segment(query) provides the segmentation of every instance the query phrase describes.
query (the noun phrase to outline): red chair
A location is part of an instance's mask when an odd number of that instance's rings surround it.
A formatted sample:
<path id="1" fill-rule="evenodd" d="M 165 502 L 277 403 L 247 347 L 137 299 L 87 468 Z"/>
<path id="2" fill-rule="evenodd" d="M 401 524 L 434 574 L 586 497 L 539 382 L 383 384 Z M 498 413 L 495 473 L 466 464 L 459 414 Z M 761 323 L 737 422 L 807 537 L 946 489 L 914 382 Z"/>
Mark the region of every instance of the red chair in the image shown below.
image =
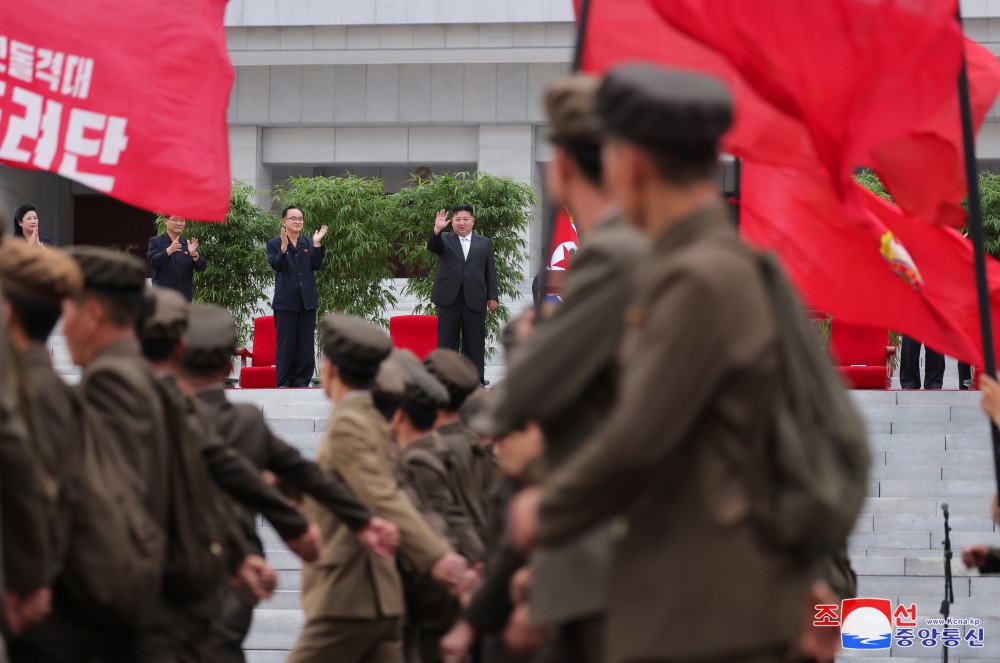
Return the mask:
<path id="1" fill-rule="evenodd" d="M 830 350 L 840 373 L 851 388 L 862 389 L 888 389 L 891 385 L 891 380 L 894 370 L 893 363 L 897 350 L 896 346 L 888 345 L 888 330 L 881 328 L 850 324 L 833 317 L 831 321 L 830 336 Z"/>
<path id="2" fill-rule="evenodd" d="M 236 351 L 236 355 L 241 357 L 242 365 L 240 376 L 240 384 L 241 388 L 256 389 L 276 388 L 276 327 L 273 316 L 265 316 L 254 319 L 253 350 L 241 348 Z M 247 365 L 247 359 L 252 360 L 252 365 Z"/>
<path id="3" fill-rule="evenodd" d="M 416 356 L 422 360 L 431 352 L 437 348 L 437 317 L 428 315 L 402 315 L 390 318 L 390 336 L 394 346 L 398 348 L 411 350 Z"/>

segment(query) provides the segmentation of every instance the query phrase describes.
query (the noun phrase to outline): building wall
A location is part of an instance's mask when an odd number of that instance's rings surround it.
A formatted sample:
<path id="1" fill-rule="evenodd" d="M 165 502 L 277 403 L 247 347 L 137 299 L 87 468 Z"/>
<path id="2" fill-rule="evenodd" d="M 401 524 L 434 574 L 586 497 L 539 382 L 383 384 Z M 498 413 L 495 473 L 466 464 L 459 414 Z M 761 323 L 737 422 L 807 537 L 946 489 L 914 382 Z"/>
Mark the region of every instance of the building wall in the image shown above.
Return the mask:
<path id="1" fill-rule="evenodd" d="M 544 165 L 550 157 L 540 96 L 547 83 L 567 73 L 576 37 L 572 0 L 229 0 L 226 13 L 227 39 L 236 74 L 228 112 L 232 176 L 264 190 L 296 174 L 379 173 L 393 189 L 404 184 L 409 173 L 424 165 L 434 172 L 480 169 L 531 184 L 539 195 L 535 224 L 527 236 L 533 260 L 528 270 L 536 269 L 541 254 L 539 220 L 546 205 L 542 188 Z M 73 210 L 71 189 L 53 175 L 0 168 L 0 209 L 11 211 L 27 199 L 39 206 L 44 226 L 61 243 L 72 242 Z M 966 34 L 1000 54 L 1000 0 L 960 0 Z M 1000 163 L 1000 104 L 992 108 L 978 139 L 977 154 L 984 164 Z M 726 185 L 733 178 L 726 169 Z"/>

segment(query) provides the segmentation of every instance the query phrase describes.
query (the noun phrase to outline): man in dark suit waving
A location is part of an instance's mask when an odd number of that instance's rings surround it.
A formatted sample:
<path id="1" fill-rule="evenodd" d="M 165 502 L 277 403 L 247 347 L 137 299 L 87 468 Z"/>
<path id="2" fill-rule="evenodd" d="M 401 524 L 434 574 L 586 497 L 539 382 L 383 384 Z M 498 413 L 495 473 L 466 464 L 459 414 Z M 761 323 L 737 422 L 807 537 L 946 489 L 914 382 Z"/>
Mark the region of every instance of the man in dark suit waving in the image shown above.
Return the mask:
<path id="1" fill-rule="evenodd" d="M 318 293 L 313 272 L 323 267 L 324 251 L 321 243 L 327 232 L 327 225 L 323 226 L 310 238 L 301 234 L 304 226 L 304 213 L 293 205 L 282 211 L 282 226 L 279 236 L 270 240 L 266 245 L 267 260 L 276 273 L 274 295 L 272 307 L 277 331 L 276 368 L 278 387 L 308 387 L 315 371 L 315 333 Z"/>
<path id="2" fill-rule="evenodd" d="M 185 219 L 175 216 L 170 216 L 165 220 L 166 232 L 149 239 L 148 244 L 147 259 L 152 270 L 152 283 L 158 286 L 175 290 L 181 293 L 189 302 L 193 299 L 193 271 L 203 272 L 206 268 L 206 260 L 198 253 L 199 244 L 197 238 L 185 238 L 183 234 L 186 224 Z"/>
<path id="3" fill-rule="evenodd" d="M 439 210 L 433 230 L 427 244 L 428 251 L 438 254 L 438 267 L 432 294 L 432 302 L 438 309 L 438 346 L 459 351 L 469 357 L 478 369 L 480 381 L 484 382 L 486 319 L 487 310 L 494 311 L 498 305 L 498 287 L 495 260 L 492 244 L 488 239 L 473 232 L 475 221 L 472 206 L 460 205 L 453 208 L 449 220 L 447 210 Z M 454 229 L 453 233 L 441 233 L 450 223 Z"/>

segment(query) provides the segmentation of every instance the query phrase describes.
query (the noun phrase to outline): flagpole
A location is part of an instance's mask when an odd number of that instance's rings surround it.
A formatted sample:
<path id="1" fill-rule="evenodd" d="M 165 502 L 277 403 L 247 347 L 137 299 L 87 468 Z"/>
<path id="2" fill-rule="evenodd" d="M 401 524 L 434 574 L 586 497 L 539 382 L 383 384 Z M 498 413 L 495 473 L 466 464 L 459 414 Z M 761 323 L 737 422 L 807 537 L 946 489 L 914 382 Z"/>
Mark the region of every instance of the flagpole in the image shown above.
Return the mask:
<path id="1" fill-rule="evenodd" d="M 550 281 L 550 260 L 554 246 L 555 224 L 559 209 L 554 205 L 549 213 L 543 218 L 542 266 L 539 281 L 539 296 L 535 307 L 536 319 L 541 320 L 540 315 Z M 575 74 L 580 71 L 591 5 L 592 0 L 581 0 L 576 42 L 571 67 L 571 73 Z"/>
<path id="2" fill-rule="evenodd" d="M 741 159 L 737 157 L 734 157 L 734 181 L 733 196 L 735 203 L 735 220 L 737 229 L 739 228 L 741 219 L 741 180 L 742 176 Z"/>
<path id="3" fill-rule="evenodd" d="M 975 275 L 977 291 L 985 373 L 991 377 L 996 378 L 996 364 L 993 337 L 984 243 L 983 219 L 975 154 L 975 139 L 973 126 L 967 65 L 963 48 L 958 84 L 969 208 L 968 221 L 969 236 L 973 243 Z M 990 423 L 995 474 L 1000 494 L 1000 430 L 991 419 Z M 961 27 L 961 16 L 959 11 L 957 18 Z"/>

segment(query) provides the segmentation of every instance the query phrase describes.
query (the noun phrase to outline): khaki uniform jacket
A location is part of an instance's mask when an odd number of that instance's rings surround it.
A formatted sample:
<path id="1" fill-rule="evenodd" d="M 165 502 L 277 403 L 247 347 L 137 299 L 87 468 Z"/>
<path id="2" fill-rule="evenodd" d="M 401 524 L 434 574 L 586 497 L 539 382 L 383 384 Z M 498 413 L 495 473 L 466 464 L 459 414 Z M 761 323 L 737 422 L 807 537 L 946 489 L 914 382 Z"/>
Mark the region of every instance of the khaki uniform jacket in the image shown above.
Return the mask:
<path id="1" fill-rule="evenodd" d="M 3 569 L 7 588 L 21 591 L 39 588 L 50 584 L 55 569 L 49 525 L 55 514 L 55 487 L 52 481 L 53 468 L 45 459 L 44 448 L 34 410 L 33 392 L 23 364 L 4 334 L 0 341 L 0 400 L 0 525 L 2 529 Z M 0 318 L 0 325 L 6 326 L 6 320 Z"/>
<path id="2" fill-rule="evenodd" d="M 629 528 L 616 549 L 608 590 L 607 661 L 683 659 L 701 656 L 723 659 L 742 651 L 786 644 L 797 636 L 813 570 L 797 567 L 787 555 L 765 548 L 748 518 L 749 502 L 738 467 L 727 457 L 729 445 L 757 445 L 769 431 L 780 366 L 776 321 L 755 257 L 739 240 L 728 214 L 721 206 L 703 210 L 665 231 L 638 270 L 638 291 L 628 312 L 618 404 L 603 425 L 545 484 L 540 509 L 539 536 L 544 545 L 563 542 L 618 513 L 626 516 Z M 739 615 L 722 628 L 711 614 Z"/>
<path id="3" fill-rule="evenodd" d="M 400 459 L 408 480 L 425 508 L 441 516 L 446 524 L 447 537 L 452 546 L 471 562 L 482 562 L 485 557 L 484 543 L 460 497 L 452 491 L 447 463 L 450 453 L 439 436 L 432 432 L 413 441 L 400 451 Z"/>
<path id="4" fill-rule="evenodd" d="M 465 505 L 481 539 L 486 540 L 488 526 L 486 513 L 489 501 L 488 497 L 499 476 L 499 471 L 491 451 L 480 444 L 480 437 L 458 420 L 441 426 L 435 430 L 448 450 L 459 463 L 466 476 L 471 483 L 471 487 L 479 498 L 476 504 Z"/>
<path id="5" fill-rule="evenodd" d="M 56 516 L 51 524 L 53 548 L 56 563 L 61 564 L 66 551 L 70 526 L 71 506 L 74 502 L 79 489 L 75 453 L 83 430 L 77 403 L 79 397 L 54 369 L 51 357 L 47 348 L 40 345 L 24 350 L 21 355 L 34 395 L 34 402 L 41 439 L 47 446 L 58 479 L 59 503 Z"/>
<path id="6" fill-rule="evenodd" d="M 519 427 L 529 419 L 538 421 L 546 437 L 545 458 L 550 471 L 562 466 L 602 422 L 613 405 L 619 353 L 625 328 L 623 314 L 635 290 L 634 269 L 649 252 L 649 241 L 630 227 L 617 212 L 582 238 L 582 248 L 575 257 L 564 283 L 563 300 L 551 317 L 538 325 L 527 343 L 519 351 L 507 377 L 504 397 L 497 414 L 502 426 Z M 540 624 L 563 623 L 604 612 L 613 543 L 610 523 L 604 523 L 560 546 L 538 551 L 531 559 L 534 582 L 531 597 L 532 620 Z"/>
<path id="7" fill-rule="evenodd" d="M 318 454 L 318 463 L 327 472 L 339 474 L 367 509 L 397 525 L 401 534 L 400 550 L 420 571 L 427 572 L 439 557 L 450 551 L 449 544 L 433 533 L 395 478 L 390 436 L 385 420 L 374 407 L 370 392 L 354 392 L 336 404 Z M 327 618 L 373 619 L 402 616 L 405 612 L 402 586 L 395 560 L 379 558 L 362 547 L 348 526 L 312 499 L 305 501 L 305 511 L 312 521 L 318 523 L 323 533 L 324 544 L 319 562 L 303 568 L 303 607 L 308 619 Z"/>
<path id="8" fill-rule="evenodd" d="M 269 470 L 285 482 L 301 490 L 332 512 L 354 531 L 366 526 L 371 515 L 337 475 L 326 473 L 314 462 L 306 458 L 295 448 L 278 438 L 266 423 L 259 408 L 246 404 L 233 404 L 227 398 L 222 386 L 203 389 L 196 394 L 196 399 L 208 413 L 225 443 L 235 449 L 259 470 Z"/>
<path id="9" fill-rule="evenodd" d="M 101 350 L 84 370 L 79 387 L 86 406 L 94 412 L 108 436 L 120 449 L 133 471 L 135 484 L 152 518 L 164 528 L 167 522 L 168 489 L 169 446 L 170 442 L 164 410 L 156 385 L 157 379 L 148 363 L 143 357 L 137 340 L 129 339 L 114 343 Z"/>

